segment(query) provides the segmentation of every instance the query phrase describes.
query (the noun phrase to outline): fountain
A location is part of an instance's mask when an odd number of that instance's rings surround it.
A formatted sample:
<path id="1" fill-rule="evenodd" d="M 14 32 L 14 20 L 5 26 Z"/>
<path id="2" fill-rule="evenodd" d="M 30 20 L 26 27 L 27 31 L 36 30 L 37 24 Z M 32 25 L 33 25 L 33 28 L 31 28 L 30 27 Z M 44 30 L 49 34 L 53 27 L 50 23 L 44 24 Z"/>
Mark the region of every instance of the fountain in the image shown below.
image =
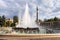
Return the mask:
<path id="1" fill-rule="evenodd" d="M 36 22 L 34 20 L 33 21 L 29 13 L 29 7 L 28 7 L 28 4 L 26 3 L 26 8 L 25 8 L 25 11 L 23 16 L 22 19 L 20 19 L 20 16 L 18 16 L 19 17 L 19 23 L 16 25 L 16 28 L 13 29 L 19 31 L 25 32 L 25 33 L 28 32 L 28 33 L 35 33 L 35 32 L 38 33 L 38 32 L 43 33 L 44 30 L 41 30 L 41 27 L 37 26 Z M 40 30 L 42 31 L 40 32 Z M 20 15 L 20 14 L 19 14 Z"/>
<path id="2" fill-rule="evenodd" d="M 22 27 L 27 28 L 29 25 L 30 27 L 31 22 L 31 18 L 29 12 L 28 4 L 26 4 L 25 12 L 22 19 Z"/>
<path id="3" fill-rule="evenodd" d="M 35 21 L 32 20 L 31 16 L 30 16 L 30 14 L 29 14 L 29 7 L 28 7 L 28 4 L 26 3 L 26 8 L 25 8 L 25 11 L 22 19 L 21 19 L 22 21 L 20 21 L 20 18 L 19 18 L 19 22 L 18 25 L 16 27 L 19 27 L 19 28 L 22 27 L 22 28 L 35 28 L 35 27 L 38 27 L 36 26 Z M 19 14 L 20 15 L 20 14 Z M 20 16 L 19 17 L 20 17 Z"/>

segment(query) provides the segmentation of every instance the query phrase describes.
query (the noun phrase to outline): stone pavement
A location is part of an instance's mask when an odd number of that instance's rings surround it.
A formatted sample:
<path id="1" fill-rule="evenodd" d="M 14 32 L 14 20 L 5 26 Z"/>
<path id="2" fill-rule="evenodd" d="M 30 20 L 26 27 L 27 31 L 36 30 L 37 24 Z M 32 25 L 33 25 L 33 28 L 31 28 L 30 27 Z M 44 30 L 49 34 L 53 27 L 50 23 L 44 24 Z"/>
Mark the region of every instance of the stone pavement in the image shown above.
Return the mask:
<path id="1" fill-rule="evenodd" d="M 0 40 L 60 40 L 60 35 L 0 35 Z"/>
<path id="2" fill-rule="evenodd" d="M 60 36 L 59 38 L 26 38 L 14 37 L 13 38 L 11 37 L 7 38 L 9 37 L 5 38 L 0 38 L 0 40 L 60 40 Z"/>

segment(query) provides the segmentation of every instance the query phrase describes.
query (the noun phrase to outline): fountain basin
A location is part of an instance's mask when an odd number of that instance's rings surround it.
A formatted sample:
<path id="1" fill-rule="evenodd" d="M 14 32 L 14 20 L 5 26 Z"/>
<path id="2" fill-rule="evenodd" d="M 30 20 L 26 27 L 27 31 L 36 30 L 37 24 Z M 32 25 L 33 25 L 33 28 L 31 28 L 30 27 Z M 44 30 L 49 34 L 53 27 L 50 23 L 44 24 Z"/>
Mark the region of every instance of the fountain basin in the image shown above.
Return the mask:
<path id="1" fill-rule="evenodd" d="M 15 27 L 13 28 L 16 32 L 25 33 L 39 33 L 39 28 L 26 28 Z"/>

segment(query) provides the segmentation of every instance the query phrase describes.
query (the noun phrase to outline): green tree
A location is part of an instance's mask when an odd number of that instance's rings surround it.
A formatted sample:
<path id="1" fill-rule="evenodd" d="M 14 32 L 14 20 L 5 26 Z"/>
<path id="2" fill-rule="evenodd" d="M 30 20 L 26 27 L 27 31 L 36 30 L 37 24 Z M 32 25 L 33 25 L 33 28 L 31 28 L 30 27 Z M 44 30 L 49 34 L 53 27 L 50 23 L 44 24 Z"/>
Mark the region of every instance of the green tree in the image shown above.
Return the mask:
<path id="1" fill-rule="evenodd" d="M 15 23 L 13 23 L 12 22 L 11 27 L 14 27 L 15 25 Z"/>
<path id="2" fill-rule="evenodd" d="M 53 22 L 55 20 L 52 18 L 50 19 L 44 19 L 44 22 Z"/>
<path id="3" fill-rule="evenodd" d="M 55 18 L 45 19 L 44 22 L 48 22 L 59 21 L 60 19 L 56 17 L 53 17 Z"/>
<path id="4" fill-rule="evenodd" d="M 14 16 L 13 19 L 13 24 L 18 23 L 18 16 Z"/>
<path id="5" fill-rule="evenodd" d="M 11 27 L 12 21 L 7 21 L 6 23 L 6 27 L 7 26 Z"/>
<path id="6" fill-rule="evenodd" d="M 56 17 L 55 16 L 54 21 L 57 21 L 60 20 Z"/>
<path id="7" fill-rule="evenodd" d="M 38 19 L 38 22 L 42 22 L 42 20 Z"/>
<path id="8" fill-rule="evenodd" d="M 2 17 L 2 26 L 6 26 L 6 19 L 4 15 Z"/>
<path id="9" fill-rule="evenodd" d="M 0 25 L 2 28 L 2 19 L 0 15 Z"/>

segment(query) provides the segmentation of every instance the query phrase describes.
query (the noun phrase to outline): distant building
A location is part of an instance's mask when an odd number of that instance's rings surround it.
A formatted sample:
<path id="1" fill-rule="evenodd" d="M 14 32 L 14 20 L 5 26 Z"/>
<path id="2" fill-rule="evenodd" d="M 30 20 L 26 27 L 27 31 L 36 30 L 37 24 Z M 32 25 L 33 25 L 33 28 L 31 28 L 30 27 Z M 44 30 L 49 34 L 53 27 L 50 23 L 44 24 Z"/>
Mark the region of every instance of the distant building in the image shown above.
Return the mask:
<path id="1" fill-rule="evenodd" d="M 7 20 L 6 18 L 6 22 L 9 21 L 13 23 L 13 19 L 8 18 Z"/>

